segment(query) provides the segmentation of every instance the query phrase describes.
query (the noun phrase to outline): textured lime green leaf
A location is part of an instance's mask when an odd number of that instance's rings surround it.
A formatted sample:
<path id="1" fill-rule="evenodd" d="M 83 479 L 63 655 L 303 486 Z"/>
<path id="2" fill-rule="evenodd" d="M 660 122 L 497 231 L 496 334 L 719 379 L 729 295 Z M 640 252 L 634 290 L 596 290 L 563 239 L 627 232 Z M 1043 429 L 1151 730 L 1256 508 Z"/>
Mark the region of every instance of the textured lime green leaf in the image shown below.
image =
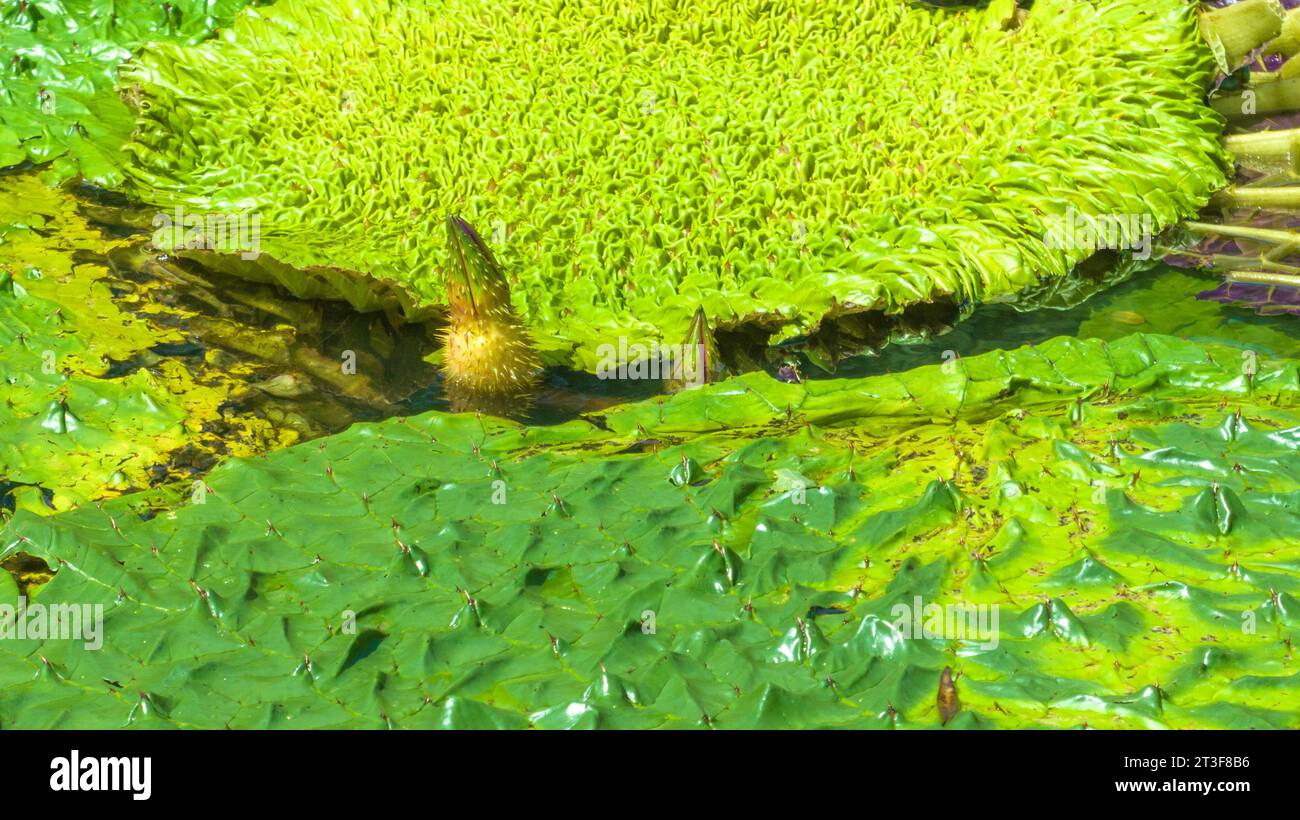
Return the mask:
<path id="1" fill-rule="evenodd" d="M 134 125 L 134 112 L 121 100 L 116 86 L 118 68 L 141 44 L 151 41 L 193 44 L 211 36 L 217 27 L 225 26 L 248 0 L 175 0 L 169 4 L 147 0 L 29 0 L 6 3 L 0 18 L 0 52 L 5 56 L 4 80 L 0 90 L 0 168 L 29 160 L 37 164 L 59 159 L 52 176 L 56 181 L 77 175 L 100 187 L 114 187 L 122 183 L 123 147 Z"/>
<path id="2" fill-rule="evenodd" d="M 263 255 L 254 263 L 216 262 L 260 281 L 278 281 L 300 296 L 345 298 L 362 310 L 395 309 L 417 314 L 443 304 L 441 219 L 455 211 L 481 228 L 514 278 L 515 301 L 550 360 L 595 370 L 602 343 L 680 341 L 699 306 L 717 328 L 765 315 L 777 339 L 815 329 L 824 318 L 866 313 L 889 329 L 908 325 L 902 310 L 916 302 L 938 302 L 955 316 L 971 301 L 1000 297 L 1075 303 L 1091 286 L 1054 284 L 1092 253 L 1089 247 L 1052 247 L 1047 229 L 1070 214 L 1150 216 L 1154 232 L 1197 211 L 1225 180 L 1226 156 L 1216 141 L 1224 123 L 1202 100 L 1214 63 L 1197 32 L 1193 8 L 1181 0 L 1040 0 L 1019 29 L 1004 31 L 995 11 L 943 12 L 891 0 L 862 4 L 671 3 L 645 15 L 603 0 L 512 5 L 489 0 L 460 0 L 430 8 L 377 0 L 285 0 L 240 14 L 228 36 L 196 46 L 149 45 L 123 77 L 149 97 L 130 146 L 129 189 L 153 204 L 261 214 Z"/>

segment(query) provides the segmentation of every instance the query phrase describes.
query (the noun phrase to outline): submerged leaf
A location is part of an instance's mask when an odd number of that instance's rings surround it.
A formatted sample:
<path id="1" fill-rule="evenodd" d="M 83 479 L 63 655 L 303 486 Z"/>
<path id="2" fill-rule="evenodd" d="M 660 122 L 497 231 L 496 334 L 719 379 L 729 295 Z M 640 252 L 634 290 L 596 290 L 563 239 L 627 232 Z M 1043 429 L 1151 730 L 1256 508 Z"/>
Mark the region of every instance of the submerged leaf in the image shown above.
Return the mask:
<path id="1" fill-rule="evenodd" d="M 1265 316 L 1286 314 L 1300 316 L 1300 285 L 1293 287 L 1281 285 L 1228 281 L 1216 288 L 1197 294 L 1198 299 L 1236 305 L 1249 308 L 1260 314 Z"/>

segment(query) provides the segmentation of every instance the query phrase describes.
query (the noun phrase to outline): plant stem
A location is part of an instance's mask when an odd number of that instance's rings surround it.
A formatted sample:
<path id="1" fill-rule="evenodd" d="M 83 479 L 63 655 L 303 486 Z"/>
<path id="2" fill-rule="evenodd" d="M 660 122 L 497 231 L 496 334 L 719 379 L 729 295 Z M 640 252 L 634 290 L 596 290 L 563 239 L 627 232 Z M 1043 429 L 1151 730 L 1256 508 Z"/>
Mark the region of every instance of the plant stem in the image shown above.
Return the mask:
<path id="1" fill-rule="evenodd" d="M 1206 254 L 1183 248 L 1164 246 L 1158 246 L 1155 250 L 1161 257 L 1174 255 L 1194 259 L 1205 267 L 1223 271 L 1229 271 L 1245 269 L 1257 269 L 1294 275 L 1300 275 L 1300 267 L 1270 260 L 1269 255 L 1255 256 L 1243 256 L 1223 254 Z M 1278 248 L 1289 248 L 1289 245 L 1279 245 Z"/>
<path id="2" fill-rule="evenodd" d="M 1277 285 L 1291 287 L 1300 287 L 1300 276 L 1290 275 L 1282 273 L 1259 271 L 1234 271 L 1226 274 L 1225 279 L 1230 282 L 1257 284 Z"/>
<path id="3" fill-rule="evenodd" d="M 1280 54 L 1290 57 L 1300 52 L 1300 7 L 1287 12 L 1283 22 L 1280 35 L 1268 45 L 1267 52 L 1271 54 Z"/>
<path id="4" fill-rule="evenodd" d="M 1266 261 L 1273 261 L 1284 258 L 1292 254 L 1296 250 L 1296 245 L 1290 245 L 1282 244 L 1274 247 L 1265 253 L 1262 258 Z"/>
<path id="5" fill-rule="evenodd" d="M 1203 9 L 1200 13 L 1199 22 L 1202 35 L 1210 46 L 1225 73 L 1239 67 L 1250 53 L 1281 34 L 1286 12 L 1279 0 L 1243 0 L 1238 3 L 1218 9 Z"/>
<path id="6" fill-rule="evenodd" d="M 1224 145 L 1240 166 L 1267 174 L 1262 178 L 1253 180 L 1251 184 L 1256 187 L 1276 185 L 1280 183 L 1293 183 L 1300 179 L 1300 129 L 1293 129 L 1229 135 L 1224 138 Z M 1278 165 L 1285 165 L 1286 171 L 1277 172 Z"/>
<path id="7" fill-rule="evenodd" d="M 1211 100 L 1211 107 L 1229 119 L 1241 119 L 1259 115 L 1290 111 L 1300 108 L 1300 76 L 1287 79 L 1280 79 Z"/>
<path id="8" fill-rule="evenodd" d="M 1224 147 L 1235 156 L 1249 156 L 1263 158 L 1284 158 L 1293 155 L 1300 146 L 1300 128 L 1274 131 L 1266 131 L 1227 135 L 1224 139 Z"/>
<path id="9" fill-rule="evenodd" d="M 1300 186 L 1270 187 L 1247 187 L 1231 186 L 1213 195 L 1212 204 L 1221 207 L 1288 208 L 1300 208 Z"/>
<path id="10" fill-rule="evenodd" d="M 1249 239 L 1272 244 L 1283 243 L 1287 244 L 1300 243 L 1300 233 L 1282 230 L 1195 222 L 1187 222 L 1183 225 L 1189 230 L 1196 233 L 1223 236 L 1233 238 Z"/>
<path id="11" fill-rule="evenodd" d="M 1269 271 L 1296 275 L 1300 275 L 1300 267 L 1273 261 L 1267 258 L 1256 258 L 1233 256 L 1221 254 L 1216 254 L 1209 258 L 1210 263 L 1216 268 L 1234 269 L 1247 268 L 1256 266 Z"/>

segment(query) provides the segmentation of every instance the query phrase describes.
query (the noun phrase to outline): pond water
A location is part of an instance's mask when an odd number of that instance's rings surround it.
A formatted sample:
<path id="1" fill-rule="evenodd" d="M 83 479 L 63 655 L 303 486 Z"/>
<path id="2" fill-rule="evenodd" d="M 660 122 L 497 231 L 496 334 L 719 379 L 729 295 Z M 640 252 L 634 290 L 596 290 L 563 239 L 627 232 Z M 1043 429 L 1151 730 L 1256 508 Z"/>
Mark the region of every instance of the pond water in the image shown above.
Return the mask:
<path id="1" fill-rule="evenodd" d="M 451 409 L 437 362 L 443 324 L 438 318 L 422 324 L 403 323 L 381 313 L 361 314 L 341 302 L 299 300 L 276 285 L 255 284 L 188 259 L 169 257 L 148 246 L 148 215 L 120 199 L 86 188 L 50 194 L 40 205 L 29 200 L 37 183 L 31 174 L 5 174 L 2 187 L 32 213 L 19 215 L 18 223 L 42 226 L 10 265 L 30 270 L 67 268 L 108 288 L 102 296 L 157 338 L 107 353 L 104 368 L 86 371 L 99 379 L 118 380 L 183 368 L 199 384 L 220 384 L 225 393 L 214 397 L 223 416 L 267 425 L 297 441 L 338 433 L 353 423 Z M 979 305 L 945 334 L 887 345 L 876 354 L 842 358 L 831 372 L 816 365 L 795 344 L 768 352 L 769 373 L 784 380 L 854 378 L 901 371 L 994 350 L 1038 344 L 1058 336 L 1112 340 L 1139 331 L 1241 347 L 1259 356 L 1300 357 L 1297 316 L 1262 316 L 1250 308 L 1197 298 L 1221 283 L 1216 274 L 1159 263 L 1069 309 L 1021 311 L 1002 303 Z M 659 379 L 607 379 L 566 368 L 548 367 L 531 403 L 515 412 L 516 418 L 540 426 L 560 423 L 619 404 L 666 394 L 669 386 Z M 242 434 L 227 425 L 212 432 L 237 439 Z M 215 460 L 207 457 L 192 467 L 201 469 Z M 70 232 L 70 240 L 55 240 L 58 231 Z"/>

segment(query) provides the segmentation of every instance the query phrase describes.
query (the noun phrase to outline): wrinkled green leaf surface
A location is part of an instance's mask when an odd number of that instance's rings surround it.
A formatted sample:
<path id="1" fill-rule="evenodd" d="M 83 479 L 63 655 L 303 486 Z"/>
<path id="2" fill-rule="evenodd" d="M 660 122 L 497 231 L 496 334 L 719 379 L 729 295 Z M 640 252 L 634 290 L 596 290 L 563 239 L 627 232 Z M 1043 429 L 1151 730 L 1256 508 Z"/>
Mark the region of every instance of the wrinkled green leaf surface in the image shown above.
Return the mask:
<path id="1" fill-rule="evenodd" d="M 383 727 L 934 727 L 939 670 L 953 666 L 963 708 L 948 727 L 1300 727 L 1300 678 L 1292 649 L 1300 603 L 1300 558 L 1293 535 L 1300 518 L 1300 370 L 1294 360 L 1264 357 L 1246 374 L 1235 349 L 1136 334 L 1108 344 L 1067 339 L 874 378 L 789 385 L 756 374 L 546 429 L 440 412 L 351 429 L 329 439 L 222 466 L 209 477 L 211 496 L 142 521 L 129 498 L 44 519 L 21 511 L 0 535 L 0 556 L 29 552 L 59 569 L 36 601 L 105 605 L 105 647 L 94 652 L 73 641 L 0 640 L 0 726 Z M 970 640 L 902 639 L 893 607 L 925 601 L 998 605 L 1001 638 L 994 649 Z"/>
<path id="2" fill-rule="evenodd" d="M 100 187 L 113 187 L 121 183 L 123 158 L 120 152 L 134 125 L 134 115 L 116 89 L 118 65 L 147 40 L 190 45 L 209 37 L 218 26 L 226 26 L 247 0 L 177 0 L 167 3 L 144 0 L 14 0 L 0 5 L 0 53 L 4 60 L 0 97 L 0 168 L 28 160 L 34 163 L 54 162 L 51 175 L 57 180 L 79 175 Z"/>
<path id="3" fill-rule="evenodd" d="M 1192 7 L 1180 0 L 1039 0 L 1020 29 L 1007 30 L 995 10 L 952 13 L 881 0 L 866 3 L 671 3 L 650 13 L 599 0 L 529 4 L 467 0 L 427 8 L 374 0 L 284 1 L 240 15 L 227 37 L 194 47 L 150 45 L 126 74 L 150 99 L 130 148 L 130 190 L 158 205 L 262 214 L 264 256 L 244 275 L 279 281 L 299 295 L 344 297 L 363 310 L 442 304 L 443 218 L 455 211 L 478 226 L 515 278 L 515 300 L 551 360 L 595 370 L 601 343 L 681 339 L 697 306 L 718 326 L 765 314 L 778 338 L 813 329 L 825 315 L 871 310 L 893 317 L 913 303 L 1013 297 L 1072 270 L 1092 249 L 1048 242 L 1049 226 L 1073 213 L 1149 217 L 1155 232 L 1196 211 L 1224 181 L 1220 118 L 1200 102 L 1214 63 L 1197 33 Z M 360 289 L 358 271 L 380 286 Z"/>

